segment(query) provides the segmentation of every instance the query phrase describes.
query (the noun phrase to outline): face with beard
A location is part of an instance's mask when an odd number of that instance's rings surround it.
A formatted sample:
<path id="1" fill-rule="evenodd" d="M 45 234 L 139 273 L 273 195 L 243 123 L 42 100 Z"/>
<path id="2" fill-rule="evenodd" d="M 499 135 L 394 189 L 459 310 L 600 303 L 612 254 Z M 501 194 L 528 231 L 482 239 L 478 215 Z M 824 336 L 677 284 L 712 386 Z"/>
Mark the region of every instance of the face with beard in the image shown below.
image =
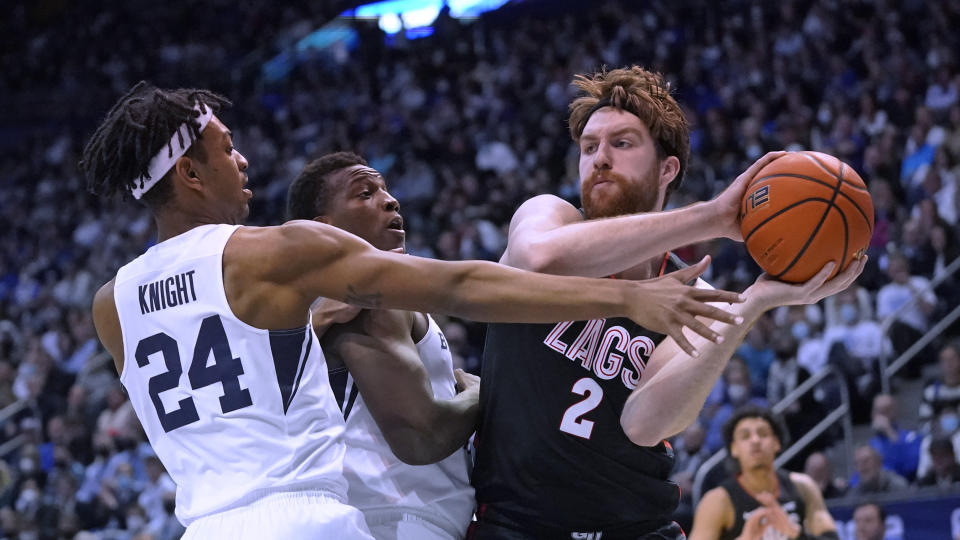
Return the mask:
<path id="1" fill-rule="evenodd" d="M 656 145 L 645 124 L 634 114 L 611 107 L 605 107 L 595 111 L 588 121 L 579 140 L 580 151 L 579 172 L 581 180 L 581 198 L 586 218 L 591 219 L 658 210 L 662 207 L 666 188 L 679 171 L 679 162 L 675 156 L 669 156 L 662 161 L 657 158 Z"/>

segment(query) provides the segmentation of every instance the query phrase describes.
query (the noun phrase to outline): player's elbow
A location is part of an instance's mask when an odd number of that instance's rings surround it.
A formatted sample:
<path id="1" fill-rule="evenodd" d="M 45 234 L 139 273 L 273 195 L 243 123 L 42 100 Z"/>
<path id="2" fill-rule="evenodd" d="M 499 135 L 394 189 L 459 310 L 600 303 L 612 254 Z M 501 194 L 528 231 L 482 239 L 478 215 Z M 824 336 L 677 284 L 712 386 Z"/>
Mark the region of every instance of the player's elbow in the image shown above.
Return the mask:
<path id="1" fill-rule="evenodd" d="M 520 242 L 518 245 L 510 246 L 508 257 L 506 261 L 510 266 L 524 270 L 542 273 L 552 273 L 556 270 L 558 258 L 549 244 L 541 242 Z"/>
<path id="2" fill-rule="evenodd" d="M 654 447 L 664 439 L 656 429 L 653 429 L 656 424 L 652 422 L 647 423 L 639 421 L 635 418 L 630 418 L 626 414 L 621 416 L 621 426 L 625 434 L 631 442 L 639 446 L 648 447 Z"/>

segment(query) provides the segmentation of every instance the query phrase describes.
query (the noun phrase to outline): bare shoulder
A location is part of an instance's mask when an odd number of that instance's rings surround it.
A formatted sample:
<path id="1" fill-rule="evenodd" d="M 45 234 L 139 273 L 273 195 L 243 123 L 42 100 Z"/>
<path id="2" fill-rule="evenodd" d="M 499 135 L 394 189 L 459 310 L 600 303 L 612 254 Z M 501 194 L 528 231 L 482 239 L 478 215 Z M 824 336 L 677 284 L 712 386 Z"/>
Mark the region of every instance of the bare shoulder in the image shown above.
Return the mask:
<path id="1" fill-rule="evenodd" d="M 115 278 L 102 286 L 96 293 L 93 300 L 92 308 L 93 320 L 96 331 L 101 342 L 114 359 L 118 372 L 122 371 L 124 359 L 123 354 L 123 341 L 118 312 L 116 308 L 114 290 Z"/>
<path id="2" fill-rule="evenodd" d="M 790 479 L 799 490 L 804 498 L 809 500 L 812 496 L 819 493 L 819 488 L 811 477 L 803 473 L 797 472 L 790 472 L 789 475 Z"/>
<path id="3" fill-rule="evenodd" d="M 568 202 L 554 195 L 547 194 L 533 197 L 524 202 L 515 212 L 511 221 L 511 230 L 514 225 L 530 219 L 554 221 L 560 224 L 565 224 L 583 220 L 583 216 L 578 209 Z"/>
<path id="4" fill-rule="evenodd" d="M 697 514 L 703 518 L 708 518 L 711 526 L 726 529 L 733 525 L 733 505 L 728 493 L 723 487 L 715 487 L 707 492 L 702 498 L 697 508 Z"/>
<path id="5" fill-rule="evenodd" d="M 343 241 L 347 234 L 339 229 L 318 222 L 306 220 L 293 220 L 282 225 L 263 227 L 240 227 L 228 241 L 225 251 L 225 259 L 261 261 L 263 267 L 283 269 L 304 259 L 315 261 L 318 253 L 324 253 L 324 247 L 331 258 L 338 256 L 338 250 L 346 247 Z"/>

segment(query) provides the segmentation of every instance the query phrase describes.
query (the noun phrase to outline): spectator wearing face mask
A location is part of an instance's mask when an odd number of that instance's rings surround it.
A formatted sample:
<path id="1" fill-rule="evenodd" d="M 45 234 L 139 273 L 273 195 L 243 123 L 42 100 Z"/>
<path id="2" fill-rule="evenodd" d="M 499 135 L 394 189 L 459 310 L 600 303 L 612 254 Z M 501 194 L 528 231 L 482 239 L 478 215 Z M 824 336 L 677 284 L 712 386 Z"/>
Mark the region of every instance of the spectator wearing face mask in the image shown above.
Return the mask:
<path id="1" fill-rule="evenodd" d="M 954 340 L 941 348 L 938 355 L 938 362 L 939 376 L 928 382 L 924 389 L 919 411 L 919 418 L 925 430 L 931 431 L 931 422 L 943 409 L 951 409 L 955 412 L 960 411 L 960 340 Z"/>
<path id="2" fill-rule="evenodd" d="M 930 424 L 930 433 L 924 437 L 921 443 L 920 456 L 917 473 L 917 477 L 923 477 L 930 473 L 933 466 L 933 462 L 931 454 L 931 445 L 934 440 L 944 438 L 952 441 L 955 452 L 960 448 L 960 415 L 955 408 L 943 408 Z"/>
<path id="3" fill-rule="evenodd" d="M 723 447 L 723 426 L 736 409 L 749 404 L 761 407 L 767 407 L 767 400 L 763 397 L 752 395 L 750 373 L 744 361 L 739 356 L 733 356 L 724 370 L 723 378 L 724 398 L 709 423 L 705 443 L 708 450 L 712 453 Z"/>
<path id="4" fill-rule="evenodd" d="M 875 394 L 881 390 L 879 356 L 893 352 L 891 344 L 874 318 L 869 292 L 857 285 L 824 300 L 826 327 L 824 333 L 824 340 L 830 363 L 845 377 L 850 394 L 854 421 L 861 422 L 871 419 L 870 404 Z"/>
<path id="5" fill-rule="evenodd" d="M 929 450 L 931 461 L 931 467 L 925 475 L 919 478 L 917 484 L 921 486 L 937 486 L 948 489 L 956 486 L 960 481 L 960 465 L 957 461 L 953 443 L 948 437 L 938 437 L 931 440 Z"/>

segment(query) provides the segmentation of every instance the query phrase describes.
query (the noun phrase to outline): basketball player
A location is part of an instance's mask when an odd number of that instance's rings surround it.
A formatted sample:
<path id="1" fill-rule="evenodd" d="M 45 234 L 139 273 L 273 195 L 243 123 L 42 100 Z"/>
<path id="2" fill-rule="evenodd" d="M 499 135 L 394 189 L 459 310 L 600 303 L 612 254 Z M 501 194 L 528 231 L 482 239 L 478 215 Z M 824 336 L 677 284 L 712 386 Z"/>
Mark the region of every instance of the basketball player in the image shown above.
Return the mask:
<path id="1" fill-rule="evenodd" d="M 838 539 L 836 526 L 826 507 L 816 482 L 805 474 L 779 471 L 774 468 L 774 459 L 781 449 L 783 433 L 780 425 L 767 409 L 749 406 L 738 411 L 724 426 L 724 436 L 728 453 L 739 465 L 739 473 L 705 494 L 696 511 L 690 540 L 712 540 L 821 539 Z"/>
<path id="2" fill-rule="evenodd" d="M 215 114 L 229 101 L 206 90 L 161 90 L 140 82 L 117 102 L 85 147 L 80 165 L 92 191 L 105 195 L 130 194 L 150 207 L 158 226 L 158 244 L 124 267 L 94 296 L 93 313 L 98 335 L 113 358 L 135 410 L 155 451 L 178 486 L 176 515 L 187 527 L 185 538 L 367 538 L 361 513 L 342 503 L 346 491 L 342 471 L 344 423 L 329 386 L 324 360 L 310 323 L 310 305 L 321 296 L 365 306 L 444 312 L 477 319 L 546 321 L 578 316 L 627 315 L 642 323 L 677 331 L 696 313 L 732 322 L 735 318 L 700 301 L 737 299 L 734 293 L 703 295 L 677 281 L 693 279 L 706 265 L 666 279 L 637 283 L 539 276 L 481 262 L 447 263 L 383 252 L 344 231 L 312 221 L 297 221 L 278 227 L 239 227 L 248 212 L 247 161 L 233 146 L 230 131 Z M 683 308 L 675 315 L 657 314 L 668 304 Z"/>
<path id="3" fill-rule="evenodd" d="M 622 319 L 596 319 L 545 325 L 490 324 L 484 353 L 478 455 L 473 479 L 478 501 L 478 523 L 471 538 L 604 538 L 683 538 L 683 531 L 669 519 L 680 498 L 678 486 L 668 480 L 674 454 L 665 439 L 680 432 L 694 421 L 706 397 L 750 325 L 713 324 L 721 338 L 707 342 L 694 336 L 667 339 L 660 332 Z M 689 152 L 688 126 L 663 77 L 635 66 L 576 78 L 574 83 L 585 93 L 571 104 L 570 131 L 579 146 L 582 211 L 553 195 L 538 196 L 524 203 L 512 217 L 503 265 L 557 274 L 638 279 L 659 275 L 679 265 L 668 250 L 720 236 L 742 241 L 736 217 L 744 190 L 756 171 L 783 153 L 770 153 L 756 162 L 716 199 L 664 213 L 664 203 L 683 178 Z M 790 285 L 761 278 L 745 292 L 746 302 L 732 307 L 751 325 L 763 312 L 778 305 L 813 302 L 846 288 L 862 270 L 862 261 L 826 283 L 832 262 L 807 284 Z M 695 354 L 684 352 L 696 342 Z"/>
<path id="4" fill-rule="evenodd" d="M 353 320 L 318 331 L 331 376 L 331 383 L 346 421 L 344 471 L 348 484 L 348 503 L 362 511 L 373 536 L 379 540 L 394 539 L 424 540 L 463 538 L 474 511 L 474 491 L 470 484 L 466 444 L 479 419 L 479 378 L 454 369 L 448 343 L 434 320 L 426 313 L 396 310 L 365 310 L 342 304 L 330 308 L 331 301 L 325 300 L 314 309 L 314 325 L 333 318 Z M 287 202 L 288 219 L 313 219 L 351 232 L 381 250 L 403 252 L 405 235 L 398 202 L 389 194 L 384 178 L 358 155 L 344 151 L 323 156 L 307 165 L 290 186 Z M 456 394 L 455 385 L 459 382 L 464 391 Z"/>

